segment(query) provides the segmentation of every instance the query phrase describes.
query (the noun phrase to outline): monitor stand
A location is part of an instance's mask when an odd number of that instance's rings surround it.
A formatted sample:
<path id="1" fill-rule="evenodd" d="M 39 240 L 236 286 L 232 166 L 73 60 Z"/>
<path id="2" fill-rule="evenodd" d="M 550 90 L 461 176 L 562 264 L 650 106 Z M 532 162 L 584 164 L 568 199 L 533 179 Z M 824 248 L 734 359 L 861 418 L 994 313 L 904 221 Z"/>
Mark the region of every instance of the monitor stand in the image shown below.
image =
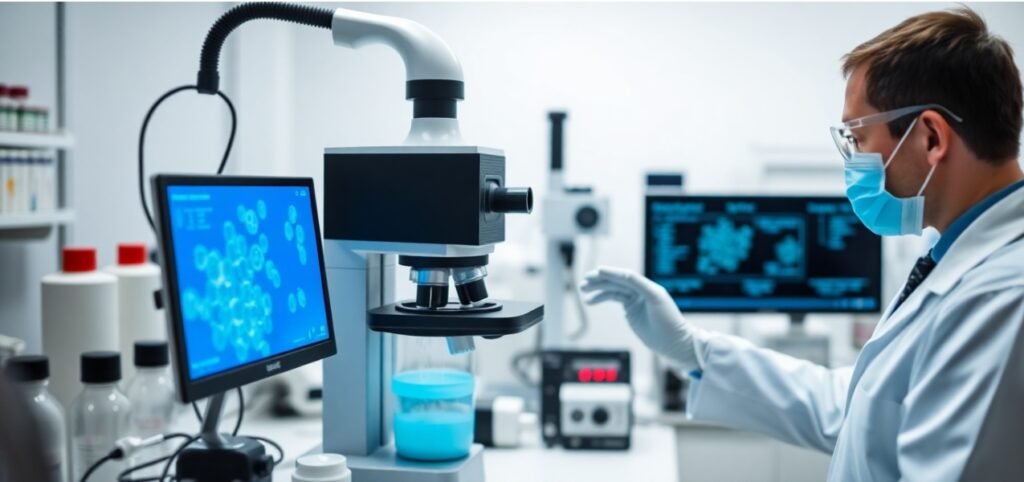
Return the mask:
<path id="1" fill-rule="evenodd" d="M 814 335 L 807 332 L 804 321 L 807 313 L 789 313 L 789 327 L 787 332 L 781 335 L 767 337 L 765 346 L 769 348 L 794 357 L 810 361 L 823 366 L 829 366 L 830 354 L 830 341 L 827 335 Z"/>
<path id="2" fill-rule="evenodd" d="M 199 438 L 179 454 L 176 466 L 176 479 L 200 482 L 244 481 L 249 482 L 271 482 L 274 463 L 261 443 L 251 438 L 218 433 L 217 429 L 223 409 L 225 393 L 219 393 L 211 397 L 206 409 Z"/>

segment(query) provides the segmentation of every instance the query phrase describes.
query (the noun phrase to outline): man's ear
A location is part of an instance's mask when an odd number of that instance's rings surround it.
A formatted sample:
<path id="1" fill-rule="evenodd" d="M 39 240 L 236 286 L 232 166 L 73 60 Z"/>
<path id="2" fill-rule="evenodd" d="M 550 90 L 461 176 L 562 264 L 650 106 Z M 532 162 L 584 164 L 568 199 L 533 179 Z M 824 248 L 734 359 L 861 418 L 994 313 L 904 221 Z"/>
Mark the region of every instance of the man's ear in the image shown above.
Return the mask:
<path id="1" fill-rule="evenodd" d="M 945 158 L 950 149 L 951 144 L 953 140 L 954 133 L 950 125 L 942 115 L 934 111 L 925 111 L 921 116 L 919 123 L 925 131 L 926 141 L 926 159 L 930 166 L 935 166 Z"/>

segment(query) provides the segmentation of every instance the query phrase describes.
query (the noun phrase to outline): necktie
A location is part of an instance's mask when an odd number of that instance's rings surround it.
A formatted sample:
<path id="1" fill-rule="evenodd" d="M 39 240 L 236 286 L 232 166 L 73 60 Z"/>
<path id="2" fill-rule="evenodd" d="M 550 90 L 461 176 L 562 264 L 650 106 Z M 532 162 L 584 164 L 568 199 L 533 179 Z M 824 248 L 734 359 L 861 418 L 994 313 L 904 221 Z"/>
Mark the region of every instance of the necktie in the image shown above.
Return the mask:
<path id="1" fill-rule="evenodd" d="M 937 263 L 932 257 L 930 252 L 919 258 L 915 264 L 901 293 L 894 307 L 893 312 L 902 304 L 923 281 L 935 267 Z"/>

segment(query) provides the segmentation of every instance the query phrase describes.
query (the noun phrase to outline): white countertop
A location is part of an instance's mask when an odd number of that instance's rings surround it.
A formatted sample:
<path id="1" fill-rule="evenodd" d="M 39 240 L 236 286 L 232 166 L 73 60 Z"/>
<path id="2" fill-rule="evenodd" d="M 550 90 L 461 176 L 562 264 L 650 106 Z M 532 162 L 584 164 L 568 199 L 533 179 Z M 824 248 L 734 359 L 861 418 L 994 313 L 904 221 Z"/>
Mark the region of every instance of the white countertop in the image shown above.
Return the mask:
<path id="1" fill-rule="evenodd" d="M 484 466 L 488 482 L 550 482 L 599 480 L 604 481 L 625 481 L 642 480 L 646 482 L 676 482 L 678 474 L 675 432 L 672 427 L 665 425 L 639 425 L 634 428 L 631 450 L 625 451 L 576 451 L 557 448 L 547 449 L 538 441 L 528 446 L 512 449 L 487 448 L 484 454 Z M 318 445 L 321 438 L 321 424 L 319 419 L 267 419 L 255 418 L 245 420 L 242 433 L 271 438 L 282 445 L 286 452 L 284 462 L 275 469 L 274 482 L 289 482 L 295 459 Z"/>

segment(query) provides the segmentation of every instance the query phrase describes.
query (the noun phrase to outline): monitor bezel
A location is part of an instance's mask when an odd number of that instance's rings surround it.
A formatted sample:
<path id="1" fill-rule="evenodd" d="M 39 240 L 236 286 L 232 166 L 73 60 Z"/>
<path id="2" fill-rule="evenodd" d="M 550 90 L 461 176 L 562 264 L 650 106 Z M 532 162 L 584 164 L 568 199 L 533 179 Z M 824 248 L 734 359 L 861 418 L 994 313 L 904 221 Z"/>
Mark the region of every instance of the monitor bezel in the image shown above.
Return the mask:
<path id="1" fill-rule="evenodd" d="M 169 343 L 173 359 L 172 369 L 180 401 L 187 403 L 220 393 L 263 379 L 280 374 L 337 353 L 335 333 L 324 262 L 322 240 L 313 179 L 308 177 L 279 177 L 161 174 L 151 176 L 152 196 L 154 200 L 158 246 L 164 284 L 162 292 Z M 317 260 L 319 264 L 329 336 L 321 341 L 193 380 L 189 376 L 188 360 L 180 302 L 172 232 L 163 228 L 170 225 L 167 189 L 173 186 L 206 186 L 303 187 L 308 188 L 314 230 L 317 242 Z"/>
<path id="2" fill-rule="evenodd" d="M 769 199 L 776 200 L 800 200 L 802 203 L 817 200 L 849 202 L 843 195 L 812 194 L 789 194 L 781 195 L 768 194 L 762 195 L 750 194 L 646 194 L 644 203 L 643 264 L 644 276 L 649 277 L 650 256 L 649 241 L 651 230 L 650 207 L 652 202 L 663 200 L 722 200 L 726 199 L 753 200 Z M 884 280 L 883 266 L 884 262 L 884 245 L 880 236 L 876 236 L 878 249 L 878 281 L 874 290 L 871 294 L 876 300 L 876 308 L 860 310 L 852 309 L 789 310 L 770 308 L 738 308 L 729 310 L 710 308 L 683 309 L 679 308 L 681 312 L 695 314 L 774 313 L 780 313 L 795 316 L 801 316 L 811 314 L 880 314 L 884 307 L 882 284 Z"/>

